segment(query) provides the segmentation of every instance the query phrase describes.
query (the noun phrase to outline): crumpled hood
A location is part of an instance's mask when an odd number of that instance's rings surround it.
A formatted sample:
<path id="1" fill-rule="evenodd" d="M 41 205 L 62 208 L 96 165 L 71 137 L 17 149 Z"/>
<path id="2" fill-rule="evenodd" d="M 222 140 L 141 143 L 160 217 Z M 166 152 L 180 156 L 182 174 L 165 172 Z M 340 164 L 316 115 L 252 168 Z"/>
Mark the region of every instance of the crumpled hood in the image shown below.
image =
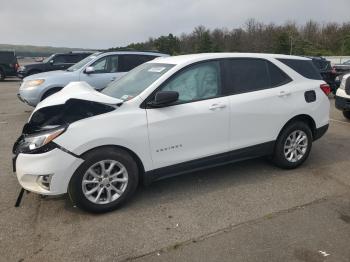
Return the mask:
<path id="1" fill-rule="evenodd" d="M 76 99 L 88 101 L 95 102 L 103 104 L 116 105 L 122 103 L 123 101 L 119 99 L 103 94 L 97 91 L 86 82 L 71 82 L 60 91 L 50 96 L 38 104 L 33 112 L 37 111 L 42 108 L 66 103 L 69 99 Z"/>

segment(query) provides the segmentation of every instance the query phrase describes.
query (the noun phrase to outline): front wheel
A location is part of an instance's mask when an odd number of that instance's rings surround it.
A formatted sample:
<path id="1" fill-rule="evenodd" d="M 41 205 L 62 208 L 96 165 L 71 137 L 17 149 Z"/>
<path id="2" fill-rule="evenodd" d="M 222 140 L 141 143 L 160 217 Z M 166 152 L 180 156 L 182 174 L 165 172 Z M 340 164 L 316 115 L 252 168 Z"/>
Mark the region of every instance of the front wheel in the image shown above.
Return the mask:
<path id="1" fill-rule="evenodd" d="M 312 145 L 312 134 L 311 130 L 309 126 L 303 122 L 293 122 L 283 129 L 276 142 L 274 154 L 272 159 L 274 163 L 278 166 L 282 168 L 288 169 L 292 169 L 297 167 L 301 165 L 307 158 L 310 152 Z"/>
<path id="2" fill-rule="evenodd" d="M 95 213 L 101 213 L 110 211 L 116 209 L 128 200 L 132 196 L 136 189 L 138 184 L 138 168 L 136 163 L 132 157 L 124 150 L 107 147 L 91 151 L 84 156 L 85 160 L 73 175 L 69 184 L 68 193 L 73 203 L 84 210 Z"/>
<path id="3" fill-rule="evenodd" d="M 350 111 L 343 111 L 343 113 L 344 117 L 348 119 L 349 121 L 350 119 Z"/>

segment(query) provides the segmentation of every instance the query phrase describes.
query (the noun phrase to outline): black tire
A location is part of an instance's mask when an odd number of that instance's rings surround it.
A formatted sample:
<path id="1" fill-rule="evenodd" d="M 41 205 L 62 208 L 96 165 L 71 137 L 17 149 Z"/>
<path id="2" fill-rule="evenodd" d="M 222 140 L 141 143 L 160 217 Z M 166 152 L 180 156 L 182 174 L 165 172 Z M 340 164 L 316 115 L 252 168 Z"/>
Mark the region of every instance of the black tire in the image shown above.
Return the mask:
<path id="1" fill-rule="evenodd" d="M 48 97 L 60 91 L 62 89 L 60 88 L 53 88 L 45 92 L 41 99 L 41 101 L 42 101 Z"/>
<path id="2" fill-rule="evenodd" d="M 111 211 L 116 209 L 126 202 L 134 193 L 138 185 L 139 179 L 139 173 L 137 163 L 127 151 L 111 147 L 102 147 L 89 152 L 83 156 L 85 160 L 76 171 L 71 178 L 68 188 L 68 194 L 73 204 L 86 211 L 94 213 L 102 213 Z M 97 163 L 104 160 L 108 161 L 113 160 L 120 162 L 126 169 L 128 181 L 122 194 L 116 199 L 107 204 L 99 203 L 94 203 L 85 196 L 82 187 L 82 182 L 86 171 Z M 107 195 L 107 190 L 106 186 L 103 192 Z"/>
<path id="3" fill-rule="evenodd" d="M 348 119 L 349 121 L 350 119 L 350 111 L 343 111 L 343 113 L 344 117 Z"/>
<path id="4" fill-rule="evenodd" d="M 5 74 L 1 68 L 0 70 L 0 81 L 3 81 L 5 78 Z"/>
<path id="5" fill-rule="evenodd" d="M 300 121 L 296 121 L 291 123 L 282 130 L 276 142 L 275 147 L 274 153 L 272 157 L 273 163 L 279 167 L 286 169 L 293 169 L 301 165 L 307 158 L 310 152 L 312 145 L 313 138 L 311 130 L 309 126 L 304 122 Z M 292 162 L 294 160 L 288 160 L 285 154 L 285 145 L 288 138 L 294 131 L 302 131 L 306 134 L 307 140 L 307 144 L 306 149 L 304 153 L 301 158 Z"/>

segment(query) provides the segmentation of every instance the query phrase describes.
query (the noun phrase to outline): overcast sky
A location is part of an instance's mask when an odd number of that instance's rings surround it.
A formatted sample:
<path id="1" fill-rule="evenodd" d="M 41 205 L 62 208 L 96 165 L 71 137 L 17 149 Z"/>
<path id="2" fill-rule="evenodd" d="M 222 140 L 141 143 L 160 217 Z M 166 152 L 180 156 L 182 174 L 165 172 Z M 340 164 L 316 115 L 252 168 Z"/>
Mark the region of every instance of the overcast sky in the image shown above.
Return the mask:
<path id="1" fill-rule="evenodd" d="M 312 19 L 321 23 L 328 22 L 350 22 L 350 0 L 191 0 L 122 0 L 22 0 L 0 0 L 0 23 L 1 27 L 0 44 L 24 44 L 92 48 L 105 48 L 125 45 L 131 42 L 147 40 L 150 36 L 155 37 L 165 34 L 172 33 L 179 35 L 184 32 L 191 32 L 197 25 L 203 25 L 209 28 L 223 27 L 232 28 L 242 26 L 250 18 L 254 18 L 262 22 L 281 24 L 288 20 L 292 20 L 300 24 Z"/>

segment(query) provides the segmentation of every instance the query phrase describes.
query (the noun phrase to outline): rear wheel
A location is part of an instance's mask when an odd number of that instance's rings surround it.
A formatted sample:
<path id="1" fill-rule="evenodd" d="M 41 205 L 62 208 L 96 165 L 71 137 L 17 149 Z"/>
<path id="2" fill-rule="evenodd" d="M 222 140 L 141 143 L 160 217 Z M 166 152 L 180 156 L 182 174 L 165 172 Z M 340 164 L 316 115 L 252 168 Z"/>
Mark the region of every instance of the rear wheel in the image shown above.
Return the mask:
<path id="1" fill-rule="evenodd" d="M 350 119 L 350 111 L 343 111 L 343 113 L 344 117 L 348 119 L 349 121 Z"/>
<path id="2" fill-rule="evenodd" d="M 285 127 L 279 136 L 276 143 L 275 150 L 272 160 L 278 166 L 282 168 L 288 169 L 292 169 L 297 167 L 301 165 L 307 158 L 310 152 L 312 145 L 312 133 L 310 127 L 306 123 L 297 121 L 299 122 L 294 122 Z"/>
<path id="3" fill-rule="evenodd" d="M 5 78 L 5 74 L 0 68 L 0 81 L 3 81 Z"/>
<path id="4" fill-rule="evenodd" d="M 124 150 L 107 147 L 88 152 L 84 157 L 85 160 L 73 175 L 69 184 L 68 192 L 71 199 L 74 204 L 83 209 L 90 212 L 97 213 L 107 212 L 115 209 L 119 207 L 124 203 L 132 196 L 136 189 L 138 184 L 138 168 L 136 163 L 132 157 Z"/>

